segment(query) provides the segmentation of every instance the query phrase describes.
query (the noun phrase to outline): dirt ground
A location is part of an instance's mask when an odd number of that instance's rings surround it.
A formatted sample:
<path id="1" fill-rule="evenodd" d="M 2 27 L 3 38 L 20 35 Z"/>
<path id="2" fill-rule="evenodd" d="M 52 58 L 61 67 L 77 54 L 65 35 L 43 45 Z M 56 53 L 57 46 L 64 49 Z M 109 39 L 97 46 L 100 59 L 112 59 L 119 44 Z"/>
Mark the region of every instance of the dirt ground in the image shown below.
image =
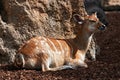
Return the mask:
<path id="1" fill-rule="evenodd" d="M 15 69 L 2 66 L 0 66 L 0 80 L 120 80 L 120 12 L 110 12 L 106 14 L 109 22 L 109 25 L 106 31 L 96 33 L 95 35 L 97 39 L 97 44 L 101 47 L 101 51 L 99 55 L 97 55 L 97 60 L 95 61 L 91 61 L 87 62 L 87 63 L 89 67 L 87 68 L 79 68 L 76 70 L 65 70 L 53 72 L 44 72 L 37 70 L 17 70 Z"/>

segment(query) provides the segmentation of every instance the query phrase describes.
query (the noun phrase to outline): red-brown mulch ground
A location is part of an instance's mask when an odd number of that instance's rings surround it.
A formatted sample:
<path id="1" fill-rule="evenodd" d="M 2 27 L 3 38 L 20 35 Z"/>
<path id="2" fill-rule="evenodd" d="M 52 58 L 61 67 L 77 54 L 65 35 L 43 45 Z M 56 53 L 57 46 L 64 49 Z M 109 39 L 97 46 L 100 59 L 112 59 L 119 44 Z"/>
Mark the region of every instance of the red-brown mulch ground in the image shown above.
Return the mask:
<path id="1" fill-rule="evenodd" d="M 109 26 L 106 31 L 100 32 L 96 34 L 97 42 L 101 48 L 101 52 L 98 56 L 97 54 L 97 60 L 92 62 L 93 61 L 87 62 L 89 67 L 87 68 L 79 68 L 76 70 L 65 70 L 53 72 L 44 72 L 37 70 L 19 70 L 13 69 L 6 67 L 0 67 L 0 80 L 120 80 L 120 12 L 109 12 L 111 13 L 107 13 L 108 20 L 109 22 Z"/>

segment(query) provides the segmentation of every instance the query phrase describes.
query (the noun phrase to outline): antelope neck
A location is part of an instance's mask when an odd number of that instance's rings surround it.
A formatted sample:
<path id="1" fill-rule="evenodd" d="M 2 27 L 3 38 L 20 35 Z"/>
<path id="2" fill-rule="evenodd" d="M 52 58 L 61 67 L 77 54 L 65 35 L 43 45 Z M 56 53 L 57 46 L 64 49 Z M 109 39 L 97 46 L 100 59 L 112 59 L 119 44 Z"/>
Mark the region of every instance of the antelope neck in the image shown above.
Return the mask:
<path id="1" fill-rule="evenodd" d="M 92 34 L 88 34 L 87 32 L 83 31 L 82 32 L 82 33 L 75 37 L 77 38 L 73 39 L 74 44 L 76 45 L 78 49 L 83 51 L 87 51 L 89 45 L 92 37 Z"/>

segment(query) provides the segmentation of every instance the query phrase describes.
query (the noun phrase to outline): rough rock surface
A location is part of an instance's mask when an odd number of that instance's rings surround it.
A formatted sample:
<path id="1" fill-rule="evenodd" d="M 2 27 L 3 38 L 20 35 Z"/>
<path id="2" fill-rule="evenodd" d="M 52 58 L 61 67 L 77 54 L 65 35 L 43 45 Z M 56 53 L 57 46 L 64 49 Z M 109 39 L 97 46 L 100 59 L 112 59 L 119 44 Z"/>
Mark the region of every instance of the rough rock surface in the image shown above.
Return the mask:
<path id="1" fill-rule="evenodd" d="M 84 17 L 85 13 L 85 11 L 83 5 L 83 0 L 0 0 L 0 16 L 1 14 L 0 23 L 0 55 L 1 59 L 0 61 L 5 61 L 6 59 L 7 63 L 9 59 L 11 62 L 13 58 L 16 50 L 18 49 L 20 44 L 34 36 L 39 36 L 39 35 L 52 37 L 57 38 L 73 38 L 74 36 L 74 31 L 71 29 L 76 26 L 75 25 L 72 19 L 72 15 L 75 13 L 79 13 L 80 15 Z M 9 58 L 6 58 L 7 57 Z"/>

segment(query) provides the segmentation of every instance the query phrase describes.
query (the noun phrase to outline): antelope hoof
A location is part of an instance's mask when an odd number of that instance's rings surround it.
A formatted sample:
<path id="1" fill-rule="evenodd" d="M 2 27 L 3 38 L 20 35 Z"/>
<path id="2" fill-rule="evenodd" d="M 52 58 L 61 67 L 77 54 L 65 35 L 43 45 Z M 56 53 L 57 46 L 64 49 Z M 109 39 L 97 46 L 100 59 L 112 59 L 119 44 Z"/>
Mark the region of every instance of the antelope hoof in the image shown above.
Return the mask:
<path id="1" fill-rule="evenodd" d="M 85 63 L 84 62 L 82 66 L 86 68 L 88 68 L 88 65 Z"/>
<path id="2" fill-rule="evenodd" d="M 96 58 L 91 58 L 92 61 L 96 61 Z"/>

